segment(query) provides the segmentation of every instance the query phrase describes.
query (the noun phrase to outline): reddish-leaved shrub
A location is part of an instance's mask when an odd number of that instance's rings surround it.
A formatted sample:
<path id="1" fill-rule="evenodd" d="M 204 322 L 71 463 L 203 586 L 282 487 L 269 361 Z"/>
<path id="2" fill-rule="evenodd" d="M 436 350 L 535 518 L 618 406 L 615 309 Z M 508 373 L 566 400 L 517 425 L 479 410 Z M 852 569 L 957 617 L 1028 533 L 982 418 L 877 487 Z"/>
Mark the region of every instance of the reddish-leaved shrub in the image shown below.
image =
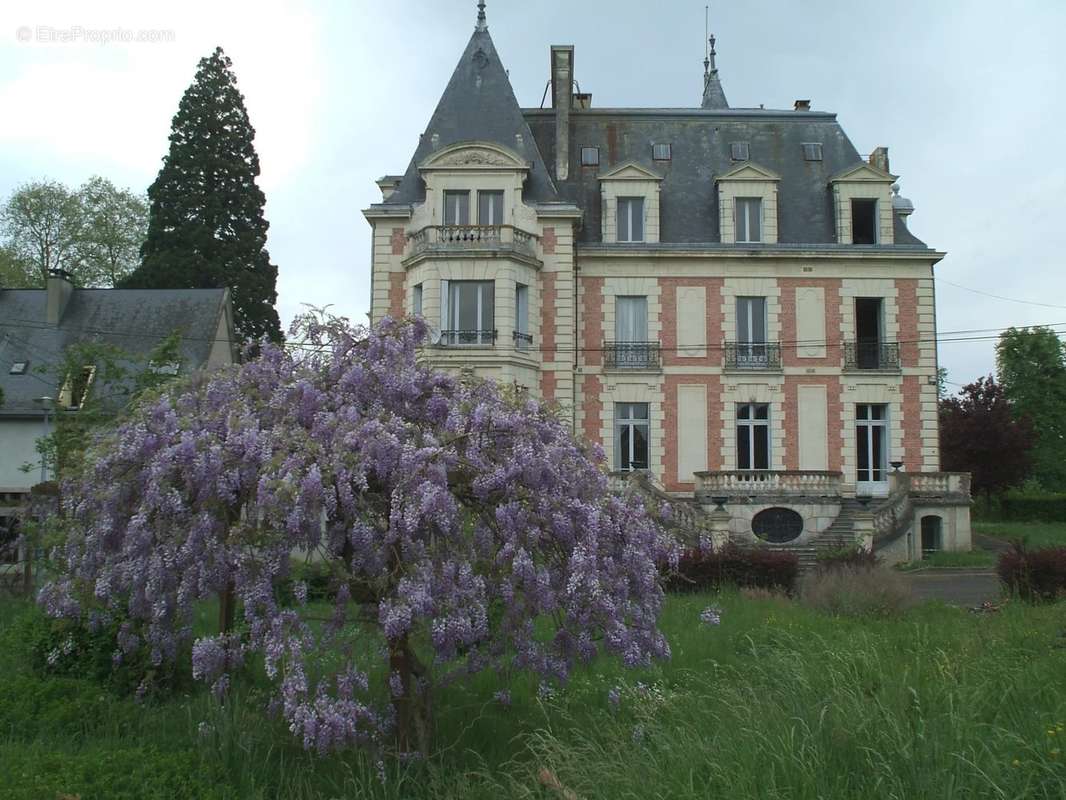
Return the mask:
<path id="1" fill-rule="evenodd" d="M 1027 549 L 1023 542 L 1014 542 L 1011 548 L 1000 555 L 997 570 L 1000 579 L 1010 594 L 1029 601 L 1053 601 L 1066 597 L 1066 547 L 1054 547 L 1031 550 Z"/>
<path id="2" fill-rule="evenodd" d="M 665 582 L 667 590 L 677 592 L 716 590 L 724 586 L 730 586 L 769 589 L 791 593 L 795 588 L 799 567 L 798 558 L 792 553 L 759 548 L 742 548 L 732 544 L 718 550 L 689 549 L 683 552 L 675 569 L 667 572 Z"/>

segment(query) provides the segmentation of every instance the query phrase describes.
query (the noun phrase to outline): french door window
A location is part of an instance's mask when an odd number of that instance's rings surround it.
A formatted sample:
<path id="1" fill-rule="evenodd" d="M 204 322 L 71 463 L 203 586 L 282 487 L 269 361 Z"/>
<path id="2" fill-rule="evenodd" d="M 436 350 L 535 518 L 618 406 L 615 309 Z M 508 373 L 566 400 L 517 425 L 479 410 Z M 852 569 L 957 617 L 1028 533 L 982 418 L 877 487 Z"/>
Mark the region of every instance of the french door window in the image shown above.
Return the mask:
<path id="1" fill-rule="evenodd" d="M 737 469 L 742 470 L 768 470 L 770 462 L 769 404 L 755 403 L 746 403 L 737 405 Z"/>
<path id="2" fill-rule="evenodd" d="M 856 409 L 856 445 L 858 466 L 857 479 L 860 489 L 869 488 L 871 484 L 884 484 L 887 480 L 887 406 L 882 404 L 857 404 Z"/>
<path id="3" fill-rule="evenodd" d="M 478 225 L 498 226 L 503 224 L 503 207 L 504 195 L 503 191 L 478 191 Z"/>
<path id="4" fill-rule="evenodd" d="M 468 191 L 450 191 L 444 191 L 444 225 L 460 225 L 465 226 L 470 224 L 470 199 Z"/>
<path id="5" fill-rule="evenodd" d="M 447 299 L 442 305 L 442 343 L 454 345 L 492 345 L 496 335 L 494 324 L 494 281 L 442 281 L 442 297 Z"/>
<path id="6" fill-rule="evenodd" d="M 766 297 L 738 297 L 736 304 L 737 334 L 737 367 L 765 366 L 767 362 L 767 328 Z"/>
<path id="7" fill-rule="evenodd" d="M 618 470 L 644 470 L 649 468 L 649 403 L 616 403 L 615 408 L 615 440 L 616 462 Z"/>

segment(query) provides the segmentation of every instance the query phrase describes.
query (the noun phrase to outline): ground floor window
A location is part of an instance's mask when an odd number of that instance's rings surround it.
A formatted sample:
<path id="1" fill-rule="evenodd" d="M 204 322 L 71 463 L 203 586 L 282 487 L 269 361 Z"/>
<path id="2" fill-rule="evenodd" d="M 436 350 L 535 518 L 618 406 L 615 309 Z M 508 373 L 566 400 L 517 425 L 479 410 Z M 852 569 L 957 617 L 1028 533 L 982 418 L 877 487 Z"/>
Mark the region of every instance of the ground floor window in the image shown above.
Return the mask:
<path id="1" fill-rule="evenodd" d="M 615 408 L 615 437 L 616 465 L 619 470 L 645 470 L 649 468 L 649 403 L 616 403 Z"/>
<path id="2" fill-rule="evenodd" d="M 737 470 L 768 470 L 770 466 L 769 404 L 761 403 L 746 403 L 737 405 Z"/>
<path id="3" fill-rule="evenodd" d="M 884 483 L 887 479 L 887 406 L 883 404 L 857 404 L 856 409 L 857 480 L 860 485 Z"/>

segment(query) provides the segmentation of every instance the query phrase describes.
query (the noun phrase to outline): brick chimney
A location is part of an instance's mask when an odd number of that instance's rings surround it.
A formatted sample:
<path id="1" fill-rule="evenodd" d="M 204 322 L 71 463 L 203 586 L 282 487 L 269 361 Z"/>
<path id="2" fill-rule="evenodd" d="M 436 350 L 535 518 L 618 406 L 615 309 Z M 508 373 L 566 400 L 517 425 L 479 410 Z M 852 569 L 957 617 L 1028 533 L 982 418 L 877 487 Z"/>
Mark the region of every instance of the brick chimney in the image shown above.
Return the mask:
<path id="1" fill-rule="evenodd" d="M 870 165 L 886 173 L 890 173 L 890 166 L 889 161 L 888 148 L 882 146 L 876 148 L 869 156 L 868 161 Z"/>
<path id="2" fill-rule="evenodd" d="M 51 325 L 59 325 L 73 292 L 73 284 L 69 273 L 60 269 L 54 269 L 49 272 L 46 285 L 46 322 Z"/>
<path id="3" fill-rule="evenodd" d="M 811 99 L 797 99 L 794 104 L 794 110 L 798 112 L 803 112 L 811 110 Z"/>
<path id="4" fill-rule="evenodd" d="M 556 160 L 555 172 L 557 180 L 566 180 L 568 176 L 569 160 L 570 114 L 573 104 L 574 46 L 551 46 L 551 64 L 552 96 L 556 122 L 555 139 Z"/>

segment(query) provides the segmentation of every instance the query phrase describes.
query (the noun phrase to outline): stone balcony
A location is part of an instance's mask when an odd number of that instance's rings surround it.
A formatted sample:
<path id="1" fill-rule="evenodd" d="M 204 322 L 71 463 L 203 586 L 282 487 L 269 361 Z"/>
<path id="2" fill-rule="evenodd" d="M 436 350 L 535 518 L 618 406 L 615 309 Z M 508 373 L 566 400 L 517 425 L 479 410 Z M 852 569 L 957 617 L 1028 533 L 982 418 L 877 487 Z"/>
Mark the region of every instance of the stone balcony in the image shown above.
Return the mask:
<path id="1" fill-rule="evenodd" d="M 510 225 L 432 225 L 408 235 L 409 244 L 407 258 L 412 259 L 423 257 L 452 257 L 458 254 L 468 255 L 507 256 L 517 257 L 523 260 L 539 263 L 536 250 L 537 237 L 533 234 Z"/>

